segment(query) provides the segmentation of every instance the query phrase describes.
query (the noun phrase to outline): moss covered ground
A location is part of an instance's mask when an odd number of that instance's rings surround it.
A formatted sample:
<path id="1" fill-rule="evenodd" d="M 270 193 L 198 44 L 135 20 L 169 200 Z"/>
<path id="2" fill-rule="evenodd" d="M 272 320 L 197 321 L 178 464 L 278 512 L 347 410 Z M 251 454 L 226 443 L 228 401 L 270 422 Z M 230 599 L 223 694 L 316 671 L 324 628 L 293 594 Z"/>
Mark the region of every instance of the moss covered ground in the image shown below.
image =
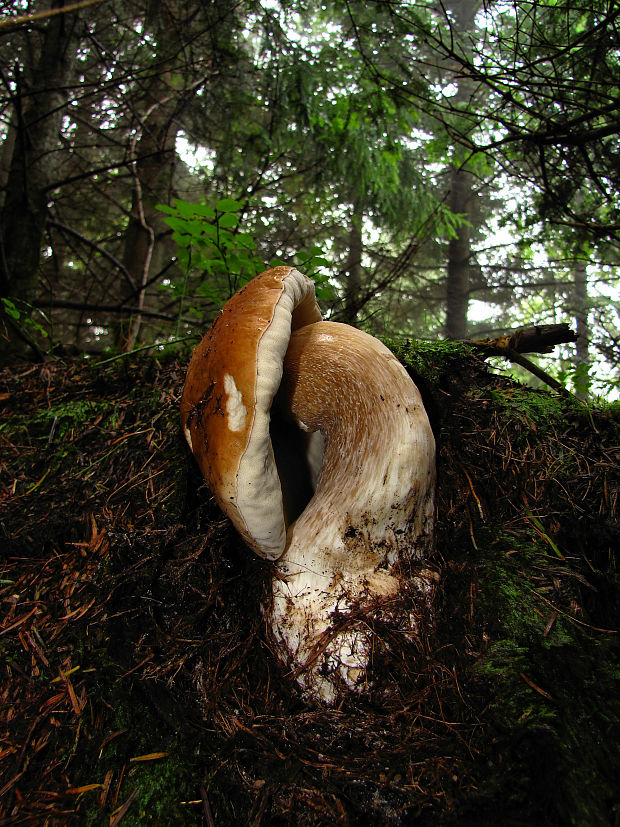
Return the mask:
<path id="1" fill-rule="evenodd" d="M 0 824 L 317 825 L 609 825 L 620 820 L 619 578 L 617 569 L 620 414 L 521 386 L 491 373 L 474 353 L 456 344 L 439 347 L 414 343 L 397 351 L 421 385 L 439 448 L 435 552 L 427 563 L 441 574 L 433 610 L 420 637 L 403 636 L 397 627 L 375 628 L 374 689 L 333 709 L 308 706 L 279 662 L 260 610 L 270 575 L 268 563 L 252 558 L 213 502 L 179 433 L 178 405 L 187 359 L 131 358 L 100 367 L 79 361 L 13 368 L 0 375 Z"/>

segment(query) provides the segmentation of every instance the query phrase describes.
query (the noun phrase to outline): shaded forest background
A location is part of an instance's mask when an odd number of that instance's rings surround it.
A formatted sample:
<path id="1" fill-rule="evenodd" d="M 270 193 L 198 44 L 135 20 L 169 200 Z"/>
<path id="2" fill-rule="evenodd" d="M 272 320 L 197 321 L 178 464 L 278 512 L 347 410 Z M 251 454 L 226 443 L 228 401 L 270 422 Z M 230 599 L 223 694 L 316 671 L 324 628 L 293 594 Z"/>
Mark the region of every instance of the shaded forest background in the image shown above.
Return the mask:
<path id="1" fill-rule="evenodd" d="M 326 315 L 382 335 L 425 338 L 491 336 L 516 325 L 570 321 L 580 335 L 577 345 L 565 348 L 554 369 L 579 392 L 607 393 L 618 381 L 620 333 L 618 279 L 620 220 L 618 201 L 620 98 L 618 5 L 610 1 L 481 2 L 259 2 L 102 0 L 23 2 L 4 3 L 0 18 L 0 282 L 4 362 L 20 351 L 42 358 L 46 353 L 114 353 L 201 336 L 232 291 L 271 262 L 295 263 L 317 280 Z"/>

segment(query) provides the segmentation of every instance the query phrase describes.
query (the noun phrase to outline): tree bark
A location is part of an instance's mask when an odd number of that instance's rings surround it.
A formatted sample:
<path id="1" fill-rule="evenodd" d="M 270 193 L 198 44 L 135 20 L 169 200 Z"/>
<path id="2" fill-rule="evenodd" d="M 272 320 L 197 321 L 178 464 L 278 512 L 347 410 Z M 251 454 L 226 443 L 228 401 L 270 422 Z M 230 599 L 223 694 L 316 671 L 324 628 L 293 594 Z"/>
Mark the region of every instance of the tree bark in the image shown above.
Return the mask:
<path id="1" fill-rule="evenodd" d="M 145 307 L 151 269 L 160 270 L 163 252 L 162 239 L 168 234 L 168 228 L 156 207 L 157 203 L 170 203 L 176 162 L 175 146 L 178 129 L 178 117 L 190 101 L 196 88 L 178 89 L 173 86 L 172 77 L 187 15 L 187 7 L 178 0 L 169 0 L 169 3 L 153 3 L 145 25 L 155 33 L 157 47 L 153 62 L 153 73 L 140 101 L 137 134 L 130 146 L 130 154 L 133 161 L 133 185 L 130 218 L 125 231 L 123 265 L 137 287 L 131 295 L 127 290 L 121 295 L 121 300 L 140 309 Z M 142 317 L 139 311 L 118 330 L 117 343 L 121 350 L 128 351 L 134 347 L 139 337 Z"/>
<path id="2" fill-rule="evenodd" d="M 464 217 L 465 221 L 457 228 L 455 237 L 450 240 L 448 246 L 445 336 L 452 339 L 465 339 L 468 332 L 469 279 L 471 256 L 470 229 L 472 215 L 473 175 L 460 164 L 453 164 L 451 170 L 449 204 L 451 212 Z M 453 13 L 450 24 L 454 29 L 456 37 L 465 40 L 467 33 L 473 29 L 476 14 L 480 4 L 479 0 L 450 0 L 446 4 L 446 8 Z M 465 79 L 454 76 L 453 82 L 459 87 L 454 99 L 456 105 L 469 101 L 472 96 L 472 84 Z"/>
<path id="3" fill-rule="evenodd" d="M 576 342 L 577 334 L 571 330 L 567 323 L 556 324 L 536 325 L 514 329 L 494 339 L 475 340 L 468 343 L 488 355 L 504 355 L 510 351 L 521 353 L 550 353 L 557 344 Z"/>
<path id="4" fill-rule="evenodd" d="M 175 165 L 175 142 L 177 130 L 173 120 L 175 103 L 166 99 L 165 80 L 158 77 L 149 91 L 154 97 L 161 95 L 159 102 L 154 102 L 142 124 L 142 133 L 135 150 L 138 159 L 134 163 L 131 214 L 125 233 L 123 265 L 136 285 L 136 295 L 130 296 L 126 290 L 123 300 L 129 302 L 133 297 L 133 303 L 139 310 L 144 308 L 147 286 L 159 237 L 167 230 L 156 208 L 157 202 L 169 203 Z M 120 345 L 123 350 L 132 350 L 138 337 L 141 324 L 141 315 L 138 311 L 121 330 Z"/>
<path id="5" fill-rule="evenodd" d="M 589 394 L 590 379 L 588 371 L 590 366 L 589 347 L 590 332 L 588 320 L 588 291 L 586 263 L 585 259 L 578 259 L 575 263 L 573 291 L 576 329 L 577 334 L 575 360 L 576 381 L 575 382 L 577 395 L 584 398 Z"/>
<path id="6" fill-rule="evenodd" d="M 471 212 L 472 184 L 472 175 L 465 170 L 453 167 L 451 171 L 450 198 L 449 204 L 451 212 L 465 216 L 466 221 L 457 228 L 455 237 L 451 239 L 448 245 L 445 335 L 451 339 L 464 339 L 468 332 L 469 279 L 471 253 L 469 216 Z"/>
<path id="7" fill-rule="evenodd" d="M 563 395 L 571 396 L 568 390 L 557 380 L 551 376 L 538 365 L 523 356 L 524 353 L 550 353 L 557 344 L 574 342 L 578 336 L 566 323 L 549 325 L 537 325 L 513 330 L 493 340 L 480 340 L 467 342 L 486 356 L 502 356 L 523 367 L 543 382 Z"/>
<path id="8" fill-rule="evenodd" d="M 363 249 L 362 228 L 363 211 L 357 202 L 354 206 L 348 238 L 348 250 L 346 268 L 347 279 L 345 289 L 342 321 L 355 326 L 360 307 L 361 281 L 361 262 Z"/>
<path id="9" fill-rule="evenodd" d="M 59 149 L 58 143 L 60 124 L 75 53 L 72 41 L 77 18 L 75 14 L 59 14 L 49 20 L 44 29 L 39 57 L 26 89 L 22 78 L 17 76 L 18 87 L 13 100 L 14 110 L 15 137 L 11 161 L 7 177 L 5 198 L 0 218 L 0 295 L 28 300 L 36 284 L 48 203 L 48 190 L 55 173 L 54 155 Z M 62 8 L 65 0 L 54 0 L 52 8 Z"/>

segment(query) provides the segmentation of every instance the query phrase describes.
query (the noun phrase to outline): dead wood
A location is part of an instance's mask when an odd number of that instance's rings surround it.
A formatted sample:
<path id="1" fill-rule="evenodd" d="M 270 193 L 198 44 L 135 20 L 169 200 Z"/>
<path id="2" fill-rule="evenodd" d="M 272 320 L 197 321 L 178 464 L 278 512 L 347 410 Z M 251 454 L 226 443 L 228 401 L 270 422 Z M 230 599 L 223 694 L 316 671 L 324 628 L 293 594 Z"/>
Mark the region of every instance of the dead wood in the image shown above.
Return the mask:
<path id="1" fill-rule="evenodd" d="M 571 395 L 563 384 L 546 372 L 540 366 L 523 356 L 524 353 L 549 353 L 559 344 L 576 342 L 577 336 L 565 322 L 561 324 L 530 326 L 516 329 L 494 339 L 472 340 L 466 342 L 486 357 L 491 356 L 501 356 L 519 365 L 550 387 L 566 397 Z"/>
<path id="2" fill-rule="evenodd" d="M 549 353 L 559 344 L 576 342 L 577 334 L 571 330 L 567 323 L 549 325 L 537 325 L 519 328 L 492 339 L 472 340 L 467 342 L 484 354 L 502 356 L 517 353 Z"/>

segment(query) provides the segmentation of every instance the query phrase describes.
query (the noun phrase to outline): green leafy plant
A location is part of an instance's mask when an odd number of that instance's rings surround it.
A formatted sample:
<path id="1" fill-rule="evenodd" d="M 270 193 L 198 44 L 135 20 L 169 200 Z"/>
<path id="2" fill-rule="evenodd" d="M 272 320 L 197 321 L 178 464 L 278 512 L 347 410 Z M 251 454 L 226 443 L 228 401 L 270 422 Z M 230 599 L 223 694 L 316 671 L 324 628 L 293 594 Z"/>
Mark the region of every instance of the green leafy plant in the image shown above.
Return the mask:
<path id="1" fill-rule="evenodd" d="M 30 315 L 34 308 L 29 304 L 22 300 L 13 300 L 6 297 L 0 297 L 5 314 L 15 321 L 16 324 L 27 332 L 35 332 L 44 337 L 48 337 L 48 332 L 42 324 Z M 40 311 L 36 311 L 46 320 L 46 317 Z"/>
<path id="2" fill-rule="evenodd" d="M 166 214 L 165 222 L 171 227 L 178 250 L 178 262 L 184 273 L 183 279 L 172 281 L 164 287 L 180 295 L 180 314 L 184 311 L 187 298 L 192 299 L 192 304 L 186 311 L 201 317 L 199 307 L 201 299 L 218 307 L 243 284 L 261 271 L 263 264 L 253 251 L 257 247 L 252 236 L 239 230 L 240 216 L 243 204 L 232 199 L 221 199 L 213 206 L 202 204 L 194 204 L 176 198 L 172 206 L 158 204 L 158 209 Z"/>
<path id="3" fill-rule="evenodd" d="M 161 286 L 179 296 L 179 322 L 176 327 L 178 336 L 181 318 L 184 314 L 203 319 L 205 305 L 218 309 L 240 287 L 266 268 L 266 262 L 255 253 L 257 246 L 252 234 L 241 230 L 243 203 L 226 197 L 217 201 L 214 206 L 190 203 L 181 199 L 175 199 L 172 206 L 158 204 L 158 209 L 166 215 L 164 220 L 173 231 L 173 237 L 178 249 L 177 258 L 184 277 Z M 314 246 L 307 251 L 295 254 L 294 263 L 316 281 L 318 299 L 329 299 L 333 295 L 326 276 L 320 271 L 330 263 L 323 257 L 321 248 Z M 271 259 L 269 267 L 286 263 L 278 259 Z"/>

